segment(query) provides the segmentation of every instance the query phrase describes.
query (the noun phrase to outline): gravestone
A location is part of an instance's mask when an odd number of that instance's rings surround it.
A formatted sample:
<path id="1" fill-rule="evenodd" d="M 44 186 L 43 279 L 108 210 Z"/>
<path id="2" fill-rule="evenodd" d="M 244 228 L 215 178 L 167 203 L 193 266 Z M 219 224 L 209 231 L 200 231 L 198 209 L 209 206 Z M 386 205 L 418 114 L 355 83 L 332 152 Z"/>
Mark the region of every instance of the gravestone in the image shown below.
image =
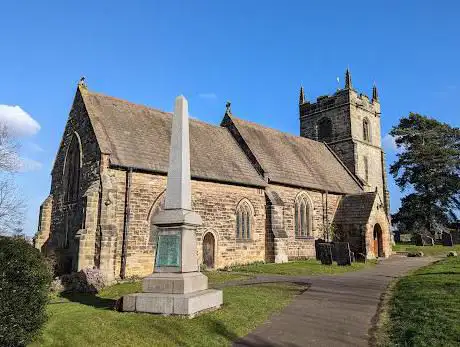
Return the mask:
<path id="1" fill-rule="evenodd" d="M 454 230 L 456 231 L 452 231 L 451 233 L 453 244 L 460 244 L 460 230 Z"/>
<path id="2" fill-rule="evenodd" d="M 333 260 L 332 259 L 332 245 L 329 243 L 319 243 L 318 242 L 317 247 L 319 258 L 322 264 L 327 265 L 332 265 Z"/>
<path id="3" fill-rule="evenodd" d="M 316 239 L 315 242 L 315 246 L 316 260 L 321 260 L 320 255 L 319 249 L 318 245 L 321 243 L 325 243 L 325 240 L 323 239 Z"/>
<path id="4" fill-rule="evenodd" d="M 347 242 L 334 242 L 334 246 L 337 264 L 341 266 L 347 265 L 351 265 L 352 261 L 352 253 L 350 250 L 349 243 Z"/>
<path id="5" fill-rule="evenodd" d="M 442 242 L 443 246 L 453 246 L 453 241 L 451 233 L 443 231 L 442 234 Z"/>
<path id="6" fill-rule="evenodd" d="M 415 234 L 415 242 L 417 246 L 433 246 L 434 244 L 434 239 L 431 237 L 427 235 L 419 234 Z"/>

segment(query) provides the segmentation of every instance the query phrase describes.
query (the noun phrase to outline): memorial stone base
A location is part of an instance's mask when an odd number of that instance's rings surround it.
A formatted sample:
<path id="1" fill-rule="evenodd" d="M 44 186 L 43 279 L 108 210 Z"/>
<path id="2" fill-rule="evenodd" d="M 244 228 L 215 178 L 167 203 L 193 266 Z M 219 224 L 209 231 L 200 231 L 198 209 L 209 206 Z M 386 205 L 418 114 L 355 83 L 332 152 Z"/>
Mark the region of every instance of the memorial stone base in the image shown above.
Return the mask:
<path id="1" fill-rule="evenodd" d="M 198 272 L 192 272 L 190 273 L 155 273 L 151 275 L 143 280 L 143 293 L 130 294 L 123 297 L 123 301 L 122 310 L 126 312 L 139 312 L 170 315 L 180 315 L 192 317 L 201 312 L 219 308 L 222 304 L 223 300 L 222 290 L 208 289 L 208 280 L 206 276 Z"/>

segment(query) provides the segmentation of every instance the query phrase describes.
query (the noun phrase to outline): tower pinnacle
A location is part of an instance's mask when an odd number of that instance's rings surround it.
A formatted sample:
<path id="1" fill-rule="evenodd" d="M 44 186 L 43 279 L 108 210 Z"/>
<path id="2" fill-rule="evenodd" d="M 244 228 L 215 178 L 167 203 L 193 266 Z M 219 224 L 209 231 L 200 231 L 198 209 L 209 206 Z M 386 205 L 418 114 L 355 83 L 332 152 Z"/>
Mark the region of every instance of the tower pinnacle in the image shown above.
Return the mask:
<path id="1" fill-rule="evenodd" d="M 345 75 L 345 89 L 352 89 L 352 85 L 351 74 L 349 70 L 349 68 L 347 68 Z"/>
<path id="2" fill-rule="evenodd" d="M 299 101 L 299 105 L 302 105 L 305 101 L 304 90 L 302 86 L 301 86 L 300 90 Z"/>
<path id="3" fill-rule="evenodd" d="M 379 100 L 377 88 L 375 83 L 375 81 L 373 85 L 372 96 L 372 101 L 377 101 Z"/>

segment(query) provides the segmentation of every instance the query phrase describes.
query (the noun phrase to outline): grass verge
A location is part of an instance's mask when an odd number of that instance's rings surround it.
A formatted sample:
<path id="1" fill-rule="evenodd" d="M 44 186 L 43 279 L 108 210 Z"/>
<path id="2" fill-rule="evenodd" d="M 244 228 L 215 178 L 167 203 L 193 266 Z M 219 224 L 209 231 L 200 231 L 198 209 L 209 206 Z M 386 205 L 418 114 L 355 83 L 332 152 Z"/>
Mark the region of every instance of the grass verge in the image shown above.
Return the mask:
<path id="1" fill-rule="evenodd" d="M 269 318 L 271 314 L 279 311 L 289 303 L 304 287 L 285 283 L 230 287 L 224 289 L 224 304 L 222 309 L 190 319 L 135 313 L 121 313 L 112 309 L 116 299 L 125 294 L 140 291 L 140 282 L 133 282 L 114 285 L 105 289 L 98 295 L 75 294 L 61 297 L 61 302 L 48 305 L 49 319 L 40 336 L 31 346 L 189 346 L 219 346 L 228 345 L 237 338 L 245 335 Z"/>
<path id="2" fill-rule="evenodd" d="M 355 262 L 348 266 L 338 266 L 337 264 L 329 265 L 324 265 L 319 261 L 312 259 L 311 260 L 297 261 L 293 261 L 291 262 L 278 264 L 274 263 L 258 263 L 234 267 L 231 269 L 236 272 L 242 272 L 252 274 L 272 274 L 296 276 L 305 275 L 331 275 L 360 270 L 370 267 L 377 263 L 374 261 L 368 261 L 365 263 L 359 263 Z"/>
<path id="3" fill-rule="evenodd" d="M 421 251 L 427 256 L 446 256 L 449 251 L 455 251 L 460 254 L 460 245 L 455 245 L 451 247 L 444 246 L 440 245 L 428 246 L 418 246 L 410 244 L 401 244 L 399 243 L 393 246 L 393 251 L 398 252 L 408 252 Z"/>
<path id="4" fill-rule="evenodd" d="M 445 259 L 416 271 L 404 277 L 392 285 L 388 300 L 382 312 L 376 336 L 378 346 L 460 346 L 460 326 L 459 322 L 460 312 L 460 258 L 453 257 Z"/>

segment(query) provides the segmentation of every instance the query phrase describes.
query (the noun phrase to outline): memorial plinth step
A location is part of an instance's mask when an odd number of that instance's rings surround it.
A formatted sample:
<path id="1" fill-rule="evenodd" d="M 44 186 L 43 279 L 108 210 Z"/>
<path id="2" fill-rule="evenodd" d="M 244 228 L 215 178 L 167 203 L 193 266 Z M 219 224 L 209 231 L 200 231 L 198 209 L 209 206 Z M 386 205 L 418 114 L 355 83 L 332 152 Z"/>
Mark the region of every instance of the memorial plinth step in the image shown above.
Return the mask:
<path id="1" fill-rule="evenodd" d="M 223 302 L 223 295 L 221 290 L 209 289 L 199 291 L 185 294 L 150 293 L 149 292 L 143 293 L 130 294 L 123 297 L 123 304 L 122 309 L 126 312 L 140 312 L 157 314 L 178 315 L 184 315 L 192 317 L 199 312 L 219 308 Z"/>
<path id="2" fill-rule="evenodd" d="M 173 294 L 185 294 L 204 290 L 208 288 L 208 278 L 200 272 L 193 272 L 189 273 L 155 273 L 143 279 L 143 292 Z"/>

